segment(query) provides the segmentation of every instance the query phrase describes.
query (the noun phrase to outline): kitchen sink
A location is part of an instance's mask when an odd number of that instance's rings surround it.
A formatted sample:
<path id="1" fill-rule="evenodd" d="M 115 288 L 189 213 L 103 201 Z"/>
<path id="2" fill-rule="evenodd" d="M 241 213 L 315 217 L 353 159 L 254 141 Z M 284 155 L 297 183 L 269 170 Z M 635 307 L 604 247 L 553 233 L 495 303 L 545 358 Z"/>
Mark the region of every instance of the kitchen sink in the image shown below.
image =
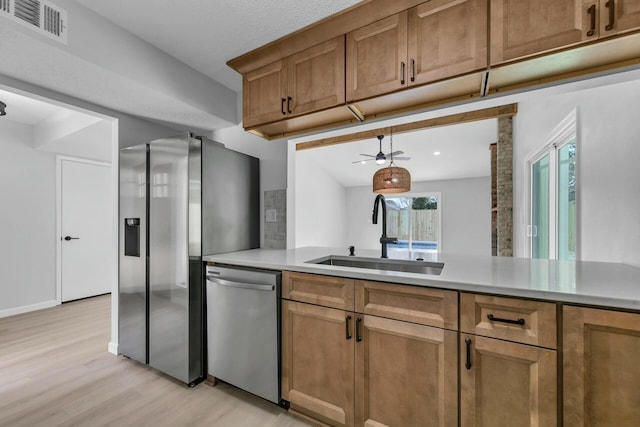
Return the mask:
<path id="1" fill-rule="evenodd" d="M 444 263 L 428 262 L 416 260 L 404 260 L 347 256 L 330 255 L 328 256 L 312 260 L 305 262 L 309 263 L 339 266 L 379 270 L 385 270 L 436 275 L 440 275 L 444 267 Z"/>

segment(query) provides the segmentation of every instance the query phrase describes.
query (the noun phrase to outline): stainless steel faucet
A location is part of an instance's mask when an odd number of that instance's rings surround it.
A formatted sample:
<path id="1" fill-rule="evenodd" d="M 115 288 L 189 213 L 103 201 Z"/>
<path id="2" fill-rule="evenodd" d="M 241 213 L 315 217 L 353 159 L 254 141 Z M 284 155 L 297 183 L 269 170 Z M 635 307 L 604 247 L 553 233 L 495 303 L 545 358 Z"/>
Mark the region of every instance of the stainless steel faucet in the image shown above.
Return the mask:
<path id="1" fill-rule="evenodd" d="M 380 240 L 382 253 L 380 258 L 388 258 L 387 253 L 387 244 L 390 243 L 397 244 L 397 237 L 387 237 L 387 221 L 386 204 L 384 196 L 380 193 L 376 198 L 374 204 L 372 219 L 373 224 L 378 224 L 378 209 L 379 205 L 382 205 L 382 234 Z"/>

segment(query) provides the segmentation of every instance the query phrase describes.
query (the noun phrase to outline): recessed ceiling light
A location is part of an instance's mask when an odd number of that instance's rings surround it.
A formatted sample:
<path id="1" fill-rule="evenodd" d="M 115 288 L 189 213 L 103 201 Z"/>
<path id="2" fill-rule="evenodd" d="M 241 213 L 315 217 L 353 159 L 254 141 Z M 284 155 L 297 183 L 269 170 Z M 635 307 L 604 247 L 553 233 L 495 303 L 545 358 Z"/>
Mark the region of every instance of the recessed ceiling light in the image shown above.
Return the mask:
<path id="1" fill-rule="evenodd" d="M 441 152 L 439 151 L 435 151 L 433 154 L 437 156 L 441 154 Z"/>

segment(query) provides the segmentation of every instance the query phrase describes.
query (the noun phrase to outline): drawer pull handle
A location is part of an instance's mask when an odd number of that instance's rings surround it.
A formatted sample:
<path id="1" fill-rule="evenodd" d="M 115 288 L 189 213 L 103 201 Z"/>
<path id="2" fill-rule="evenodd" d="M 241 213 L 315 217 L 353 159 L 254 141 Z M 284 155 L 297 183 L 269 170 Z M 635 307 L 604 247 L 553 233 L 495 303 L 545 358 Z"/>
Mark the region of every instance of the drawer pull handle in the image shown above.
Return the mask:
<path id="1" fill-rule="evenodd" d="M 356 342 L 360 342 L 362 341 L 361 328 L 362 319 L 361 317 L 357 317 L 356 320 Z"/>
<path id="2" fill-rule="evenodd" d="M 346 317 L 346 340 L 350 340 L 352 337 L 350 330 L 350 322 L 352 318 L 353 317 L 349 315 L 347 316 Z"/>
<path id="3" fill-rule="evenodd" d="M 593 36 L 595 33 L 596 19 L 596 8 L 595 4 L 592 4 L 587 10 L 587 12 L 590 16 L 590 28 L 587 34 L 588 37 Z"/>
<path id="4" fill-rule="evenodd" d="M 470 370 L 472 366 L 471 361 L 471 339 L 467 338 L 465 339 L 466 347 L 466 356 L 465 369 Z"/>
<path id="5" fill-rule="evenodd" d="M 287 97 L 287 110 L 290 115 L 292 112 L 291 107 L 292 97 L 288 96 L 290 97 Z"/>
<path id="6" fill-rule="evenodd" d="M 406 74 L 405 67 L 405 62 L 401 62 L 401 78 L 400 83 L 401 85 L 405 85 L 405 72 Z"/>
<path id="7" fill-rule="evenodd" d="M 285 106 L 286 100 L 287 102 L 286 98 L 281 98 L 281 111 L 283 115 L 286 115 Z"/>
<path id="8" fill-rule="evenodd" d="M 492 315 L 493 314 L 488 314 L 487 317 L 489 321 L 495 322 L 499 322 L 503 323 L 521 325 L 521 326 L 525 325 L 525 319 L 523 318 L 519 318 L 516 320 L 499 318 Z"/>
<path id="9" fill-rule="evenodd" d="M 607 26 L 605 28 L 606 31 L 609 31 L 613 29 L 615 20 L 615 1 L 613 0 L 609 0 L 609 1 L 605 3 L 605 5 L 609 10 L 609 22 Z"/>

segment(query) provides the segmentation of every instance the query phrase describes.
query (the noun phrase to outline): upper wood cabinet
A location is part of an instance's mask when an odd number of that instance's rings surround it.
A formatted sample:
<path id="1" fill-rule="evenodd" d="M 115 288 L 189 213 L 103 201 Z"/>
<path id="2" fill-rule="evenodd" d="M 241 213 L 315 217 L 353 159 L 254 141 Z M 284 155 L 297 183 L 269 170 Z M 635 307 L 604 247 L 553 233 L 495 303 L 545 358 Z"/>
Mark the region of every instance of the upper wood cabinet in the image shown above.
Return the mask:
<path id="1" fill-rule="evenodd" d="M 640 315 L 636 313 L 627 313 L 605 310 L 565 306 L 563 327 L 564 341 L 563 365 L 564 369 L 564 427 L 590 426 L 640 426 L 640 364 L 637 359 L 640 352 Z"/>
<path id="2" fill-rule="evenodd" d="M 486 66 L 487 0 L 433 0 L 358 29 L 347 34 L 346 58 L 346 98 L 348 102 L 367 98 L 481 69 Z"/>
<path id="3" fill-rule="evenodd" d="M 571 46 L 587 41 L 635 30 L 640 28 L 640 3 L 636 0 L 545 0 L 531 1 L 509 0 L 491 0 L 491 9 L 490 30 L 491 34 L 490 53 L 492 65 Z"/>
<path id="4" fill-rule="evenodd" d="M 308 113 L 339 105 L 345 103 L 344 64 L 344 35 L 336 38 L 245 74 L 243 78 L 243 124 L 246 128 Z"/>
<path id="5" fill-rule="evenodd" d="M 283 66 L 285 61 L 277 61 L 277 62 L 247 73 L 243 77 L 243 124 L 245 128 L 259 124 L 271 122 L 286 117 L 285 103 L 282 101 L 284 92 L 286 94 L 286 70 Z"/>
<path id="6" fill-rule="evenodd" d="M 589 11 L 594 9 L 599 12 L 599 24 L 595 27 L 599 29 L 598 37 L 606 37 L 640 29 L 640 2 L 637 0 L 584 0 L 584 12 L 588 15 L 591 23 L 591 15 Z"/>
<path id="7" fill-rule="evenodd" d="M 366 98 L 380 94 L 394 91 L 406 87 L 407 27 L 407 12 L 405 11 L 348 33 L 346 37 L 346 99 L 349 101 Z"/>
<path id="8" fill-rule="evenodd" d="M 408 17 L 408 73 L 409 85 L 417 85 L 447 78 L 485 68 L 487 64 L 487 0 L 432 0 L 410 10 Z"/>

